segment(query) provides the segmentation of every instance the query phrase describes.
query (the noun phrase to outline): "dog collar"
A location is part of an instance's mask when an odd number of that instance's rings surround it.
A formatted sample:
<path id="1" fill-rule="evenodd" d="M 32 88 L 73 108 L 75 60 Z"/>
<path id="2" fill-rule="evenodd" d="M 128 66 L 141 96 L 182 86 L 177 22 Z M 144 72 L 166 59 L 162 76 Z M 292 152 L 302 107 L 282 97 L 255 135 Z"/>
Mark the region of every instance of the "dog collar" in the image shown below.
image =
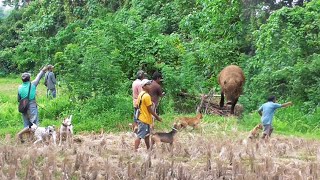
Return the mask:
<path id="1" fill-rule="evenodd" d="M 71 124 L 67 125 L 67 124 L 62 123 L 63 126 L 66 127 L 73 125 Z"/>

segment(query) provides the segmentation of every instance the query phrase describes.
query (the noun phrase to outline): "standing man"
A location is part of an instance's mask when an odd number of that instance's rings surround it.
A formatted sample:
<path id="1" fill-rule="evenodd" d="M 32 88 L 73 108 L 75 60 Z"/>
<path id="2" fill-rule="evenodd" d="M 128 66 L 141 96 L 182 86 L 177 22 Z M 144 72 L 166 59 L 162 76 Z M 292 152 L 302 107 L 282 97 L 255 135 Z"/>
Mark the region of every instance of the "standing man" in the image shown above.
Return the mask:
<path id="1" fill-rule="evenodd" d="M 19 138 L 22 143 L 25 141 L 22 139 L 22 135 L 27 132 L 29 132 L 29 128 L 32 124 L 33 123 L 39 125 L 38 109 L 36 101 L 36 92 L 37 84 L 38 86 L 40 80 L 45 73 L 47 71 L 48 67 L 44 67 L 37 75 L 35 79 L 31 83 L 30 78 L 30 73 L 23 73 L 21 77 L 23 83 L 19 86 L 18 91 L 18 102 L 22 99 L 26 98 L 29 94 L 29 104 L 28 110 L 26 113 L 22 113 L 22 117 L 24 124 L 24 129 L 19 132 L 18 135 Z M 30 94 L 29 92 L 29 88 L 30 90 Z"/>
<path id="2" fill-rule="evenodd" d="M 141 83 L 142 80 L 145 79 L 146 74 L 143 70 L 139 70 L 136 75 L 136 79 L 132 84 L 132 96 L 133 100 L 134 114 L 135 114 L 138 107 L 136 106 L 138 106 L 137 101 L 138 96 L 142 90 Z M 134 117 L 133 130 L 135 132 L 137 131 L 138 127 L 137 118 L 136 120 L 135 115 Z"/>
<path id="3" fill-rule="evenodd" d="M 273 131 L 272 123 L 273 117 L 277 108 L 286 107 L 292 105 L 292 102 L 288 102 L 283 104 L 280 104 L 276 103 L 276 97 L 274 96 L 270 96 L 267 100 L 267 102 L 262 105 L 258 110 L 259 115 L 260 113 L 262 123 L 263 125 L 263 134 L 262 139 L 264 139 L 270 137 Z"/>
<path id="4" fill-rule="evenodd" d="M 149 139 L 150 133 L 150 126 L 153 122 L 152 117 L 153 115 L 158 121 L 162 121 L 160 117 L 153 111 L 152 107 L 152 103 L 150 94 L 151 81 L 144 78 L 141 82 L 142 89 L 143 89 L 141 93 L 139 95 L 137 101 L 137 103 L 141 103 L 139 110 L 140 110 L 140 113 L 137 120 L 138 126 L 137 136 L 135 140 L 134 147 L 134 149 L 136 152 L 140 144 L 141 139 L 144 139 L 146 146 L 147 149 L 151 148 L 150 147 L 150 137 Z"/>
<path id="5" fill-rule="evenodd" d="M 52 65 L 48 65 L 48 71 L 45 76 L 45 85 L 47 88 L 47 97 L 50 98 L 55 98 L 56 96 L 56 80 L 55 76 L 53 72 L 54 66 Z"/>
<path id="6" fill-rule="evenodd" d="M 152 100 L 153 104 L 154 103 L 153 109 L 158 115 L 157 107 L 158 109 L 159 101 L 160 97 L 163 97 L 165 93 L 162 90 L 162 86 L 161 88 L 160 83 L 163 79 L 162 80 L 162 75 L 158 72 L 157 71 L 153 73 L 152 80 L 153 80 L 150 86 L 150 93 Z"/>

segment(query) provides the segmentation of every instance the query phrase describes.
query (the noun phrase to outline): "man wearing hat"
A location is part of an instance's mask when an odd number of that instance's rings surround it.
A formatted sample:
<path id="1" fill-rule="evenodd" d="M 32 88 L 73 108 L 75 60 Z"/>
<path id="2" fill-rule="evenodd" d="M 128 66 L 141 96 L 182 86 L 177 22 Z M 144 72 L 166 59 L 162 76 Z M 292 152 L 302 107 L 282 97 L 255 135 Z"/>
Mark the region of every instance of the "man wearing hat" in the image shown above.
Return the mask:
<path id="1" fill-rule="evenodd" d="M 36 100 L 36 92 L 37 84 L 38 86 L 40 80 L 45 73 L 47 71 L 48 67 L 44 67 L 37 75 L 35 79 L 31 83 L 30 79 L 31 75 L 30 73 L 23 73 L 21 77 L 23 83 L 19 86 L 18 91 L 18 102 L 23 99 L 28 97 L 29 94 L 29 105 L 28 110 L 26 113 L 22 113 L 22 117 L 24 122 L 24 129 L 19 132 L 18 136 L 22 143 L 24 142 L 22 138 L 22 135 L 27 132 L 29 132 L 29 128 L 32 124 L 33 123 L 38 125 L 39 122 L 38 111 Z M 30 88 L 30 93 L 29 91 Z"/>
<path id="2" fill-rule="evenodd" d="M 151 148 L 150 147 L 150 137 L 149 139 L 150 133 L 150 126 L 153 123 L 152 116 L 156 118 L 157 120 L 161 122 L 162 121 L 160 117 L 152 110 L 152 104 L 150 93 L 149 95 L 150 89 L 151 81 L 147 79 L 143 79 L 141 82 L 141 86 L 143 90 L 140 93 L 137 100 L 137 103 L 140 104 L 139 109 L 140 112 L 137 120 L 138 126 L 137 136 L 134 143 L 134 149 L 136 152 L 140 144 L 141 139 L 144 139 L 147 149 Z"/>
<path id="3" fill-rule="evenodd" d="M 48 65 L 48 71 L 45 76 L 45 85 L 47 88 L 47 97 L 48 97 L 52 98 L 51 97 L 55 98 L 56 96 L 56 80 L 55 76 L 53 72 L 54 66 L 52 65 Z"/>
<path id="4" fill-rule="evenodd" d="M 136 75 L 136 79 L 132 84 L 132 96 L 133 100 L 134 114 L 136 113 L 137 107 L 137 100 L 138 96 L 142 90 L 141 83 L 142 80 L 145 79 L 146 74 L 143 70 L 139 70 Z M 133 130 L 136 131 L 137 129 L 137 120 L 134 115 L 134 119 Z"/>

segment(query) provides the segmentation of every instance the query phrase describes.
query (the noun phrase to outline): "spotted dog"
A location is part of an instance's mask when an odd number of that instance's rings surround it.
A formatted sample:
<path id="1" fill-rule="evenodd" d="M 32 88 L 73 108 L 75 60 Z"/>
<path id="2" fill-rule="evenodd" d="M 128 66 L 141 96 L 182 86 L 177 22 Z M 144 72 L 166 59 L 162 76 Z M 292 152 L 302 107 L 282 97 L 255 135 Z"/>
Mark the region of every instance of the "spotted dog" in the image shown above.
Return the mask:
<path id="1" fill-rule="evenodd" d="M 36 142 L 35 140 L 34 144 L 40 143 L 39 142 L 43 141 L 48 138 L 52 138 L 54 146 L 55 144 L 56 146 L 56 133 L 55 128 L 54 126 L 40 127 L 39 127 L 35 124 L 33 124 L 30 126 L 29 127 L 32 132 L 34 132 L 34 136 L 36 137 Z"/>

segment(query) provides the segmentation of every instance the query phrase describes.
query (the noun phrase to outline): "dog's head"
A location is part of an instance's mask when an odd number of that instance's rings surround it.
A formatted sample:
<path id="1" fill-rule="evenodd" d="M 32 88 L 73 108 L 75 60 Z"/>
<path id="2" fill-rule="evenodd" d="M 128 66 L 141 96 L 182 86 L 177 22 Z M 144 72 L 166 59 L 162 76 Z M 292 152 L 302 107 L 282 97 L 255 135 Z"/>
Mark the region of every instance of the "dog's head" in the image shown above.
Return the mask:
<path id="1" fill-rule="evenodd" d="M 38 127 L 36 124 L 32 123 L 32 125 L 29 125 L 29 129 L 34 132 Z"/>
<path id="2" fill-rule="evenodd" d="M 66 126 L 70 126 L 72 123 L 72 115 L 70 115 L 70 116 L 65 118 L 62 123 L 63 124 Z"/>
<path id="3" fill-rule="evenodd" d="M 261 129 L 262 131 L 263 127 L 262 124 L 259 124 L 254 128 L 258 130 L 259 129 Z"/>
<path id="4" fill-rule="evenodd" d="M 182 127 L 183 129 L 183 124 L 182 124 L 178 122 L 174 122 L 173 127 L 173 129 L 180 130 Z"/>
<path id="5" fill-rule="evenodd" d="M 54 131 L 55 133 L 55 126 L 53 125 L 54 126 L 50 126 L 46 127 L 46 132 L 51 135 L 53 134 Z"/>

